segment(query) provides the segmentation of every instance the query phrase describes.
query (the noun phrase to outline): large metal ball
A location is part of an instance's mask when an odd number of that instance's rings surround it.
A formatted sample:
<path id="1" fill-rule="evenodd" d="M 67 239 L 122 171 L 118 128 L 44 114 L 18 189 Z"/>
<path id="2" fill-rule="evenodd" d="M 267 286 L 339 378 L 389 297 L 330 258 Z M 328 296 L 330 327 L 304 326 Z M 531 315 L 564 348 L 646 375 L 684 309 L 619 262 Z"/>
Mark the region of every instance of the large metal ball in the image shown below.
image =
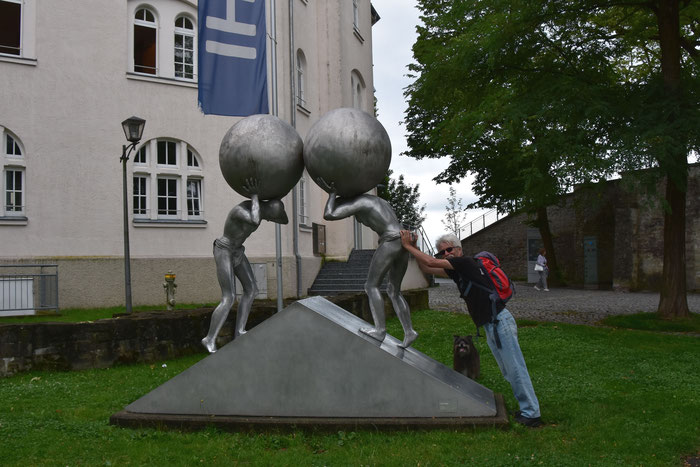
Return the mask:
<path id="1" fill-rule="evenodd" d="M 294 187 L 301 177 L 304 168 L 303 157 L 303 141 L 293 127 L 277 117 L 270 115 L 254 115 L 242 119 L 231 127 L 222 140 L 219 153 L 220 168 L 227 183 L 239 194 L 249 197 L 243 187 L 247 179 L 254 178 L 258 180 L 258 196 L 263 200 L 282 198 Z"/>
<path id="2" fill-rule="evenodd" d="M 391 161 L 391 143 L 387 132 L 377 119 L 360 110 L 352 108 L 339 108 L 326 113 L 309 130 L 304 143 L 303 157 L 307 170 L 314 181 L 321 176 L 325 182 L 335 184 L 338 195 L 345 197 L 357 196 L 372 189 L 384 179 Z"/>

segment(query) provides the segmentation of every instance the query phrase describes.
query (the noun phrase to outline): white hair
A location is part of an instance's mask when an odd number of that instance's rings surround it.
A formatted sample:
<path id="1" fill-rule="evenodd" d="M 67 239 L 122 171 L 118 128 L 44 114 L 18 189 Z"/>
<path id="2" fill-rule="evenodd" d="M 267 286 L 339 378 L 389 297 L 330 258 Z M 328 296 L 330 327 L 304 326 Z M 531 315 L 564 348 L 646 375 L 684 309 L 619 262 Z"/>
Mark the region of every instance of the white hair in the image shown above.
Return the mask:
<path id="1" fill-rule="evenodd" d="M 442 235 L 437 239 L 435 244 L 436 250 L 439 250 L 439 245 L 443 243 L 447 243 L 453 247 L 461 247 L 461 243 L 458 237 L 451 233 L 447 233 Z"/>

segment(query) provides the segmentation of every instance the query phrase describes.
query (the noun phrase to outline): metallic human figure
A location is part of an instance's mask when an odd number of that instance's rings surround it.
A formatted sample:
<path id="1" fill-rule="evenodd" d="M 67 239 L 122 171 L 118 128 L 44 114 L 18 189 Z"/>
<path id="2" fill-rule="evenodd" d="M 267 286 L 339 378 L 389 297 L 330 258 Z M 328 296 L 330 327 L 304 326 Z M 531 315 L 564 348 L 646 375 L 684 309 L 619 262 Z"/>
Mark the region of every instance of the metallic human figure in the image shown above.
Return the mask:
<path id="1" fill-rule="evenodd" d="M 245 328 L 253 301 L 258 292 L 257 286 L 251 266 L 244 252 L 243 244 L 247 237 L 258 228 L 262 219 L 286 225 L 288 220 L 283 203 L 279 200 L 260 201 L 257 192 L 258 185 L 256 179 L 248 179 L 244 187 L 252 199 L 243 202 L 232 208 L 226 219 L 223 236 L 215 240 L 213 249 L 217 270 L 217 276 L 222 293 L 221 301 L 212 314 L 209 332 L 201 342 L 211 354 L 216 351 L 216 339 L 235 301 L 234 284 L 236 276 L 242 284 L 243 292 L 238 307 L 234 334 L 234 338 L 246 333 Z"/>
<path id="2" fill-rule="evenodd" d="M 354 215 L 359 222 L 370 228 L 379 235 L 379 244 L 372 258 L 365 287 L 374 323 L 374 328 L 362 328 L 360 331 L 382 342 L 386 335 L 386 324 L 383 301 L 380 290 L 380 286 L 384 277 L 388 274 L 388 283 L 387 292 L 404 331 L 404 340 L 400 346 L 406 348 L 414 342 L 419 335 L 412 327 L 410 309 L 401 292 L 400 286 L 408 266 L 409 254 L 402 246 L 400 239 L 401 226 L 393 209 L 386 200 L 376 196 L 364 194 L 347 198 L 338 198 L 334 183 L 328 183 L 321 176 L 316 180 L 320 187 L 330 194 L 325 207 L 324 216 L 325 220 L 339 220 Z"/>

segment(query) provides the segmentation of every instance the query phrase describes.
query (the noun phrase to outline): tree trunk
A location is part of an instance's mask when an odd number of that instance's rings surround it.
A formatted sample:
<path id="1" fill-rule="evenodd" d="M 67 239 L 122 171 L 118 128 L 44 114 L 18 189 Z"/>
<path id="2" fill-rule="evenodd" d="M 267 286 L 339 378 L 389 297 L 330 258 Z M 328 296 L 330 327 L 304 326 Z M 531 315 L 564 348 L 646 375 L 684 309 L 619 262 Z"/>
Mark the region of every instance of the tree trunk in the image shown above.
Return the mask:
<path id="1" fill-rule="evenodd" d="M 549 268 L 549 273 L 548 280 L 550 284 L 557 285 L 565 285 L 562 274 L 559 270 L 553 244 L 553 240 L 549 224 L 547 211 L 546 207 L 537 208 L 535 225 L 539 230 L 546 252 L 547 264 Z"/>
<path id="2" fill-rule="evenodd" d="M 670 208 L 664 215 L 664 253 L 663 272 L 660 299 L 658 310 L 659 316 L 665 319 L 683 318 L 689 316 L 689 310 L 687 302 L 686 277 L 686 254 L 685 229 L 686 193 L 678 188 L 668 176 L 666 183 L 666 198 Z"/>
<path id="3" fill-rule="evenodd" d="M 680 318 L 690 316 L 687 302 L 685 253 L 686 247 L 685 234 L 686 191 L 688 174 L 687 167 L 687 154 L 683 149 L 686 145 L 673 145 L 671 147 L 672 154 L 660 154 L 660 166 L 666 175 L 666 199 L 668 206 L 664 214 L 664 256 L 660 300 L 658 308 L 659 316 L 666 319 Z M 669 123 L 682 117 L 677 110 L 680 109 L 681 64 L 680 27 L 678 0 L 659 0 L 657 15 L 661 52 L 661 65 L 667 102 L 670 108 L 674 109 L 669 115 Z M 679 142 L 683 141 L 684 137 L 676 131 L 670 137 Z"/>

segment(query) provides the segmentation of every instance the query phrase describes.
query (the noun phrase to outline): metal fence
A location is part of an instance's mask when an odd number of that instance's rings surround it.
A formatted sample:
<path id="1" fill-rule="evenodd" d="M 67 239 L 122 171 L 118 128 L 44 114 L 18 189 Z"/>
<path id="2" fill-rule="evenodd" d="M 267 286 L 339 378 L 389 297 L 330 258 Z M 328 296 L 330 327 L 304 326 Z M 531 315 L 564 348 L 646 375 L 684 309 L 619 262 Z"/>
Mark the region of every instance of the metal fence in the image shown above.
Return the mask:
<path id="1" fill-rule="evenodd" d="M 493 209 L 476 218 L 472 221 L 460 226 L 458 233 L 460 239 L 468 237 L 495 222 L 506 215 L 500 214 L 497 210 Z"/>
<path id="2" fill-rule="evenodd" d="M 27 315 L 34 314 L 38 311 L 53 311 L 57 313 L 59 309 L 58 300 L 58 264 L 28 264 L 6 265 L 0 264 L 0 316 Z"/>

